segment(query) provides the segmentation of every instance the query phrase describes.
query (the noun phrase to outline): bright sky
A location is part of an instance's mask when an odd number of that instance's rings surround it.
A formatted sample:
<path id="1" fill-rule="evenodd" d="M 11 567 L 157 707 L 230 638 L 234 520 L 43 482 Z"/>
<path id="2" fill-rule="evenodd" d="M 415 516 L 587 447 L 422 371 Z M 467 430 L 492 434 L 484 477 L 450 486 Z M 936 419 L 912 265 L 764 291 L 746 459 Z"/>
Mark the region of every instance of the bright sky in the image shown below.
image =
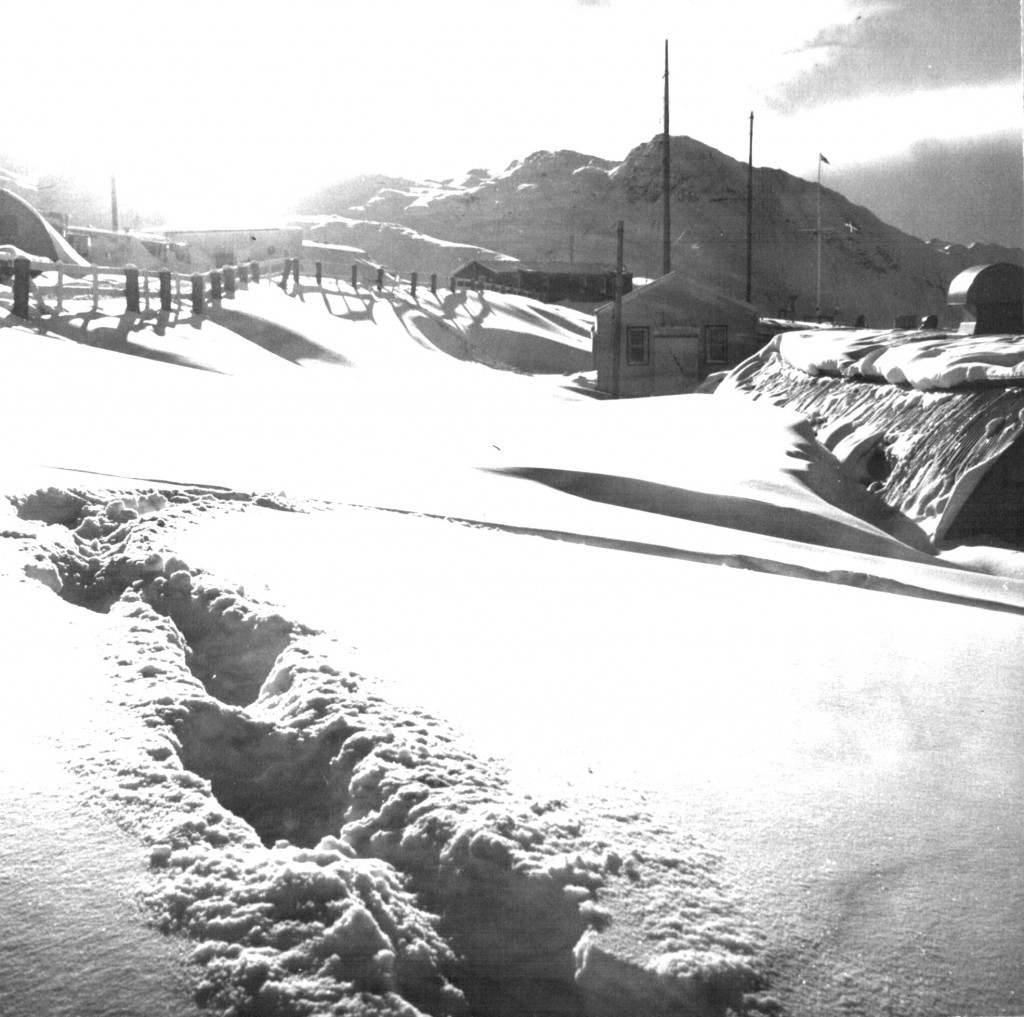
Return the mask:
<path id="1" fill-rule="evenodd" d="M 145 205 L 151 193 L 172 191 L 171 209 L 199 217 L 245 210 L 249 219 L 276 211 L 279 197 L 366 172 L 413 177 L 457 177 L 473 166 L 498 169 L 539 149 L 569 148 L 616 160 L 662 130 L 663 46 L 669 40 L 671 61 L 671 127 L 745 161 L 749 112 L 755 112 L 755 163 L 813 178 L 820 150 L 830 159 L 830 184 L 842 190 L 842 170 L 905 158 L 914 143 L 1016 138 L 1020 150 L 1021 106 L 1019 0 L 783 0 L 534 0 L 455 6 L 396 0 L 380 5 L 294 0 L 290 3 L 71 3 L 60 1 L 5 10 L 5 81 L 25 80 L 34 101 L 7 104 L 4 147 L 38 165 L 60 159 L 77 179 L 107 180 L 116 167 L 121 203 Z"/>

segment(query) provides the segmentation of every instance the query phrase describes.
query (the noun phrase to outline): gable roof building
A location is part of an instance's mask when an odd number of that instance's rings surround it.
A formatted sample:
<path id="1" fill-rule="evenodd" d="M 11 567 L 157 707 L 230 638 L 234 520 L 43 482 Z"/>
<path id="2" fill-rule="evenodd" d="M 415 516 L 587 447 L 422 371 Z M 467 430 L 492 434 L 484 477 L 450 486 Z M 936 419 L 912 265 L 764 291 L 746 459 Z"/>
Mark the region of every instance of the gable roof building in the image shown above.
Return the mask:
<path id="1" fill-rule="evenodd" d="M 758 310 L 752 305 L 719 292 L 675 271 L 623 296 L 617 366 L 615 357 L 614 302 L 596 308 L 593 350 L 598 390 L 621 396 L 647 396 L 688 392 L 697 387 L 710 372 L 723 370 L 741 361 L 765 341 L 758 333 Z"/>

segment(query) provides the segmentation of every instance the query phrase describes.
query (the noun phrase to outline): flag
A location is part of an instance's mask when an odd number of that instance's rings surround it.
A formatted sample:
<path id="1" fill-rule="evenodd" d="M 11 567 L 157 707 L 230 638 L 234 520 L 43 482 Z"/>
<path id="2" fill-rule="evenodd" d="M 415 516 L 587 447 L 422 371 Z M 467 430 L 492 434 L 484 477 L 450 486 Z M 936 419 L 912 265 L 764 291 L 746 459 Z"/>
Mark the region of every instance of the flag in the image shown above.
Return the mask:
<path id="1" fill-rule="evenodd" d="M 829 161 L 823 154 L 819 153 L 819 158 L 820 162 L 831 165 Z"/>

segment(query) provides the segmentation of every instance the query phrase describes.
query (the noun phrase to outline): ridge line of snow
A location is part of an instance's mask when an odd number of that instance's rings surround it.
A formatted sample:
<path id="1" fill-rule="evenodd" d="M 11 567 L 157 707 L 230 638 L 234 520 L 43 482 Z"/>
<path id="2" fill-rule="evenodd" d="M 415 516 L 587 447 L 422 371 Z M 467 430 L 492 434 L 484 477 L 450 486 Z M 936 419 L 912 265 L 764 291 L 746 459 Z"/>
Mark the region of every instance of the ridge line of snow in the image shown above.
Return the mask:
<path id="1" fill-rule="evenodd" d="M 680 548 L 658 543 L 602 536 L 595 534 L 501 522 L 401 507 L 332 500 L 331 505 L 427 518 L 509 533 L 634 553 L 677 559 L 699 564 L 722 566 L 785 577 L 849 586 L 873 592 L 885 593 L 1003 612 L 1024 615 L 1024 590 L 1017 599 L 1008 594 L 1004 579 L 975 574 L 971 576 L 981 581 L 991 579 L 993 588 L 988 596 L 971 596 L 940 588 L 947 586 L 944 573 L 933 586 L 921 585 L 850 569 L 819 569 L 778 559 L 743 553 L 719 553 Z M 959 577 L 964 574 L 958 570 L 953 574 Z"/>

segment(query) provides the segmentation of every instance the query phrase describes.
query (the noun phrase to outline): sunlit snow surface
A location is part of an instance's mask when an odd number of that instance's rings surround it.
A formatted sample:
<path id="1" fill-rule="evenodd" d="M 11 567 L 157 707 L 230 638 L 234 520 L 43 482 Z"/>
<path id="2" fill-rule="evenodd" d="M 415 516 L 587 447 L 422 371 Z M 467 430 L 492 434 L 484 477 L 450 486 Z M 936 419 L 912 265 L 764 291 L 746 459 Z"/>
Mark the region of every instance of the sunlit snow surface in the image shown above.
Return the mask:
<path id="1" fill-rule="evenodd" d="M 597 909 L 577 958 L 584 995 L 556 1012 L 616 1013 L 642 999 L 656 1013 L 657 990 L 705 956 L 718 986 L 744 986 L 733 1008 L 806 1014 L 1015 1013 L 1024 1005 L 1022 708 L 1018 664 L 1024 589 L 1016 580 L 968 572 L 935 560 L 914 528 L 884 512 L 790 414 L 697 395 L 613 404 L 589 400 L 566 376 L 526 375 L 585 348 L 581 317 L 514 297 L 355 293 L 333 282 L 298 299 L 264 285 L 209 315 L 124 328 L 114 303 L 107 319 L 39 318 L 47 337 L 4 318 L 0 346 L 6 489 L 22 506 L 3 526 L 8 645 L 20 648 L 8 685 L 2 760 L 9 814 L 37 801 L 22 837 L 4 833 L 4 872 L 51 871 L 52 892 L 31 890 L 90 924 L 122 922 L 128 870 L 152 902 L 169 869 L 217 886 L 226 910 L 287 872 L 318 864 L 363 904 L 331 913 L 336 939 L 377 913 L 342 843 L 326 842 L 316 863 L 273 854 L 179 767 L 160 734 L 183 702 L 194 704 L 178 733 L 182 753 L 225 794 L 230 765 L 203 738 L 203 726 L 246 740 L 276 724 L 298 746 L 329 717 L 300 696 L 304 671 L 279 665 L 257 703 L 227 709 L 208 699 L 144 606 L 130 600 L 103 616 L 63 602 L 41 583 L 73 589 L 62 547 L 84 562 L 120 541 L 140 583 L 165 574 L 154 600 L 202 655 L 218 651 L 189 621 L 201 584 L 229 593 L 224 617 L 264 603 L 265 646 L 331 647 L 316 697 L 331 699 L 330 664 L 360 675 L 360 710 L 425 725 L 418 774 L 439 758 L 453 790 L 435 815 L 486 828 L 490 865 L 507 828 L 485 817 L 487 801 L 511 815 L 540 803 L 535 822 L 555 852 L 516 840 L 533 887 Z M 425 1012 L 458 1011 L 454 992 L 428 999 L 417 971 L 457 972 L 415 908 L 439 905 L 395 892 L 389 915 L 422 952 L 366 961 L 370 991 L 403 993 Z M 22 917 L 0 932 L 0 958 L 23 977 L 14 1004 L 47 1010 L 46 923 L 26 910 L 28 877 L 2 884 L 4 910 Z M 24 496 L 49 486 L 93 494 L 102 511 L 79 536 L 30 516 Z M 172 940 L 138 939 L 152 969 L 171 973 L 142 987 L 148 1013 L 187 1012 Z M 206 498 L 128 505 L 118 490 L 213 485 L 263 496 L 263 503 Z M 68 839 L 94 862 L 95 903 L 66 899 Z M 364 849 L 382 865 L 426 858 L 427 840 L 396 846 L 379 819 Z M 277 924 L 240 957 L 206 949 L 206 969 L 237 973 L 285 927 Z M 172 849 L 166 836 L 187 804 L 200 840 Z M 184 927 L 201 939 L 221 934 L 209 911 Z M 322 988 L 331 952 L 318 944 L 309 977 Z M 69 766 L 67 812 L 53 807 L 53 786 Z M 721 1013 L 722 1001 L 688 995 L 690 1012 Z M 95 690 L 83 698 L 66 695 L 69 670 Z M 512 962 L 553 976 L 525 946 Z M 132 1013 L 82 1000 L 77 1013 Z M 356 769 L 367 795 L 382 778 Z M 469 1001 L 501 1009 L 479 986 Z M 581 858 L 557 876 L 575 840 Z M 613 854 L 637 869 L 622 876 Z"/>

